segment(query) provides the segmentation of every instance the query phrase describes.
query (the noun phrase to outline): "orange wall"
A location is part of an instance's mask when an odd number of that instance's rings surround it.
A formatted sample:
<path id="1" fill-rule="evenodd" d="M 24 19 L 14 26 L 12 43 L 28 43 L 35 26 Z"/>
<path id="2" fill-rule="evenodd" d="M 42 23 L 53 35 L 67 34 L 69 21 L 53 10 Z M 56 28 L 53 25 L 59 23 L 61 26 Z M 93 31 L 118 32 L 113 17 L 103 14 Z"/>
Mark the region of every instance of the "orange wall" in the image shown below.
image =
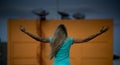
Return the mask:
<path id="1" fill-rule="evenodd" d="M 43 32 L 45 35 L 45 37 L 47 37 L 51 36 L 55 29 L 58 24 L 62 23 L 66 25 L 68 31 L 68 35 L 71 37 L 76 38 L 84 38 L 88 36 L 97 32 L 103 26 L 108 26 L 110 27 L 109 31 L 108 31 L 104 34 L 90 41 L 83 44 L 76 44 L 72 45 L 71 52 L 70 50 L 71 65 L 112 65 L 113 49 L 113 23 L 111 19 L 105 19 L 103 20 L 48 20 L 43 22 L 42 25 Z M 38 20 L 22 20 L 10 19 L 8 23 L 8 58 L 8 65 L 29 65 L 39 65 L 36 58 L 37 58 L 37 53 L 39 46 L 40 43 L 34 40 L 28 36 L 22 33 L 19 29 L 19 25 L 24 25 L 27 30 L 28 31 L 38 36 L 37 34 L 37 30 Z M 53 59 L 52 61 L 48 59 L 49 53 L 49 48 L 50 50 L 49 44 L 45 44 L 45 48 L 44 48 L 42 53 L 44 58 L 43 59 L 45 63 L 44 65 L 52 65 Z"/>

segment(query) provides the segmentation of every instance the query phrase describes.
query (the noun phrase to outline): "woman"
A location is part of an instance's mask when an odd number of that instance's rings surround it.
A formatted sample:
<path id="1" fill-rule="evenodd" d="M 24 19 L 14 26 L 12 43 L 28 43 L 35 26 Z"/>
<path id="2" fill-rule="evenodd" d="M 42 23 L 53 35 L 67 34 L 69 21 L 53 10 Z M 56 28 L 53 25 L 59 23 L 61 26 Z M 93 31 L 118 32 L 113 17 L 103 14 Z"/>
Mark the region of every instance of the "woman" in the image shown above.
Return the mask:
<path id="1" fill-rule="evenodd" d="M 29 36 L 36 40 L 41 42 L 46 43 L 50 42 L 51 51 L 50 54 L 50 58 L 51 60 L 54 56 L 54 61 L 53 65 L 70 65 L 70 59 L 69 54 L 71 45 L 75 43 L 82 43 L 87 42 L 93 39 L 102 34 L 108 30 L 108 27 L 103 27 L 96 33 L 92 35 L 87 37 L 88 38 L 81 39 L 77 39 L 70 37 L 68 37 L 67 31 L 65 26 L 63 25 L 65 24 L 62 24 L 58 25 L 58 26 L 55 31 L 52 37 L 46 38 L 44 38 L 38 37 L 26 31 L 24 27 L 22 26 L 20 26 L 20 30 Z"/>

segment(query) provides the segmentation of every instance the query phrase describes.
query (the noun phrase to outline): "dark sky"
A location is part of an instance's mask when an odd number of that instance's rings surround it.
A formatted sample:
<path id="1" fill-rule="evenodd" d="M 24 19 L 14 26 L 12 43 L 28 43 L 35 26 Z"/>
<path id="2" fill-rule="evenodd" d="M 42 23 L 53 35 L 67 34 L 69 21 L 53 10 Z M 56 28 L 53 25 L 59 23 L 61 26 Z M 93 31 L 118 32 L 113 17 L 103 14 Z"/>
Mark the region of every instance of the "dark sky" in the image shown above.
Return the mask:
<path id="1" fill-rule="evenodd" d="M 114 51 L 115 49 L 114 53 L 116 53 L 120 55 L 120 51 L 119 53 L 120 47 L 119 49 L 120 45 L 120 33 L 119 35 L 120 31 L 120 0 L 0 0 L 0 37 L 2 41 L 2 42 L 6 42 L 7 40 L 7 19 L 12 18 L 19 19 L 23 18 L 28 19 L 35 19 L 38 17 L 32 13 L 33 10 L 40 9 L 42 8 L 50 12 L 50 14 L 46 17 L 49 19 L 60 19 L 59 15 L 57 13 L 58 10 L 67 12 L 69 13 L 71 18 L 74 19 L 72 18 L 72 14 L 73 14 L 77 12 L 80 12 L 85 14 L 86 15 L 86 19 L 99 19 L 112 18 L 114 21 Z"/>
<path id="2" fill-rule="evenodd" d="M 43 8 L 47 10 L 50 10 L 48 11 L 52 14 L 47 17 L 50 19 L 57 19 L 56 16 L 57 15 L 56 11 L 59 10 L 63 10 L 67 12 L 70 12 L 71 14 L 75 12 L 79 12 L 79 11 L 84 13 L 86 14 L 86 18 L 116 18 L 120 15 L 119 10 L 120 12 L 120 1 L 118 0 L 0 0 L 0 15 L 1 13 L 0 17 L 3 18 L 23 18 L 21 17 L 26 18 L 35 18 L 35 16 L 30 12 L 33 10 Z M 93 14 L 92 16 L 90 15 Z"/>

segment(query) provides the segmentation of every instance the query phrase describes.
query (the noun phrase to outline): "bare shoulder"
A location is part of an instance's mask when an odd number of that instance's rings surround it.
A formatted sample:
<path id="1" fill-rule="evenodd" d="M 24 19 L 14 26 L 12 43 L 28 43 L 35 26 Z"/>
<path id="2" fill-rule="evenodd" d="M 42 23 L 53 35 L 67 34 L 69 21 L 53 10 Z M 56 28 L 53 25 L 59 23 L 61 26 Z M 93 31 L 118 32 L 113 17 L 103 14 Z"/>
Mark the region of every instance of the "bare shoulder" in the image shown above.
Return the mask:
<path id="1" fill-rule="evenodd" d="M 81 43 L 82 41 L 82 39 L 78 38 L 73 38 L 73 42 L 76 43 Z"/>
<path id="2" fill-rule="evenodd" d="M 47 43 L 51 42 L 49 40 L 49 38 L 41 38 L 41 42 Z"/>

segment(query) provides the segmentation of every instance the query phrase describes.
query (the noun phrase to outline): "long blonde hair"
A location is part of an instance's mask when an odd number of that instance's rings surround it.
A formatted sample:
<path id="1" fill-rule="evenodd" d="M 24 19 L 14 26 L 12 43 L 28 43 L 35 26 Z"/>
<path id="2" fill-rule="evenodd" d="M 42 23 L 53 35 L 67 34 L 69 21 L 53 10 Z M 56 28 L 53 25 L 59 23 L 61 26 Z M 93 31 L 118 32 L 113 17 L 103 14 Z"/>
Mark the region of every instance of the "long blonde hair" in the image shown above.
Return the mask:
<path id="1" fill-rule="evenodd" d="M 58 26 L 55 31 L 52 38 L 51 42 L 51 46 L 50 59 L 52 59 L 56 54 L 60 48 L 66 38 L 68 37 L 66 27 L 62 24 L 58 25 Z"/>

